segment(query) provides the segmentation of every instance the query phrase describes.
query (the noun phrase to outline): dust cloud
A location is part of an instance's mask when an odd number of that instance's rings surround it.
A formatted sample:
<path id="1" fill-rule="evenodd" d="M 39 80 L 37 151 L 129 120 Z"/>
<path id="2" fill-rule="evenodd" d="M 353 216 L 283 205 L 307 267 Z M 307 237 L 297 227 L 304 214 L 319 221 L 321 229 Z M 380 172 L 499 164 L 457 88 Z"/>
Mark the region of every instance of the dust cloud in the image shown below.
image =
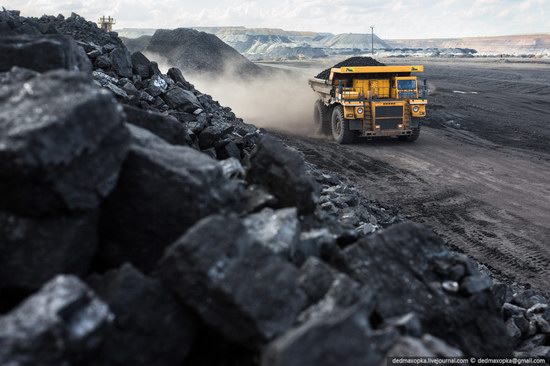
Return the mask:
<path id="1" fill-rule="evenodd" d="M 230 107 L 236 115 L 246 122 L 266 129 L 300 135 L 313 135 L 315 131 L 313 123 L 313 106 L 317 97 L 308 84 L 308 79 L 313 75 L 311 70 L 303 69 L 280 69 L 272 67 L 260 76 L 243 78 L 236 74 L 230 64 L 226 65 L 224 75 L 216 76 L 183 72 L 186 79 L 194 84 L 196 88 L 210 95 L 224 106 Z M 171 67 L 161 55 L 148 53 L 147 57 L 157 62 L 164 73 Z"/>

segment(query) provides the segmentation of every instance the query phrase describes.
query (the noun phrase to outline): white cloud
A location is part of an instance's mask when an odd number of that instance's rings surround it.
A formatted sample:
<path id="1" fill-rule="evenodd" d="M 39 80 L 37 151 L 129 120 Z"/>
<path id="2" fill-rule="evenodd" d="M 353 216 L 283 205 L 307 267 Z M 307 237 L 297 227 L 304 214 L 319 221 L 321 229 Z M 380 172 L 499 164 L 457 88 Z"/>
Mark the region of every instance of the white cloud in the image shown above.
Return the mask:
<path id="1" fill-rule="evenodd" d="M 217 26 L 240 25 L 251 27 L 281 28 L 289 30 L 307 30 L 338 33 L 350 32 L 359 33 L 368 32 L 371 24 L 376 25 L 375 32 L 383 38 L 415 38 L 537 33 L 550 32 L 550 0 L 445 0 L 441 1 L 423 0 L 410 1 L 398 0 L 262 0 L 212 0 L 190 1 L 167 0 L 156 2 L 148 0 L 114 0 L 110 1 L 90 0 L 4 0 L 4 7 L 21 10 L 23 14 L 36 16 L 61 13 L 67 15 L 73 11 L 91 20 L 95 19 L 104 14 L 114 16 L 117 20 L 117 27 L 167 28 L 197 26 Z"/>

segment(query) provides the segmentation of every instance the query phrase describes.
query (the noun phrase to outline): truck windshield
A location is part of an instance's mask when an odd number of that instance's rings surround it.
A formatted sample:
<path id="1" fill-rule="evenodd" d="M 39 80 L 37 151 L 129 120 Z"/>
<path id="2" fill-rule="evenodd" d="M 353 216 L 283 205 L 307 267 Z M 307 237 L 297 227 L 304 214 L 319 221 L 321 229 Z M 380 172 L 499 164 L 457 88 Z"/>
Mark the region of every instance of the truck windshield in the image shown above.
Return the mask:
<path id="1" fill-rule="evenodd" d="M 399 80 L 398 83 L 398 89 L 403 90 L 416 90 L 416 80 Z"/>

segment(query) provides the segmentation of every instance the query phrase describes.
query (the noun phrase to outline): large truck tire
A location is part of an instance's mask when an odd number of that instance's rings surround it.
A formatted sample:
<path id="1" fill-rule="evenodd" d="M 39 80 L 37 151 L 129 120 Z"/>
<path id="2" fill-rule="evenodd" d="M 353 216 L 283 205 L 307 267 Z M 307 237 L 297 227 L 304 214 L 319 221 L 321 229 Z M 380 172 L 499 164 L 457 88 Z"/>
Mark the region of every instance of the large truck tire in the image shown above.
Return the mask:
<path id="1" fill-rule="evenodd" d="M 355 131 L 351 131 L 349 127 L 349 120 L 344 118 L 344 112 L 342 106 L 339 105 L 334 108 L 332 116 L 332 133 L 334 140 L 340 144 L 347 144 L 352 143 L 357 135 Z"/>
<path id="2" fill-rule="evenodd" d="M 331 107 L 326 107 L 321 100 L 316 100 L 314 107 L 314 121 L 316 128 L 316 133 L 320 134 L 329 135 L 332 133 L 331 120 Z"/>
<path id="3" fill-rule="evenodd" d="M 399 139 L 403 141 L 409 142 L 413 142 L 417 140 L 419 138 L 420 132 L 420 127 L 416 127 L 418 128 L 413 128 L 413 132 L 411 135 L 405 136 L 399 136 Z"/>

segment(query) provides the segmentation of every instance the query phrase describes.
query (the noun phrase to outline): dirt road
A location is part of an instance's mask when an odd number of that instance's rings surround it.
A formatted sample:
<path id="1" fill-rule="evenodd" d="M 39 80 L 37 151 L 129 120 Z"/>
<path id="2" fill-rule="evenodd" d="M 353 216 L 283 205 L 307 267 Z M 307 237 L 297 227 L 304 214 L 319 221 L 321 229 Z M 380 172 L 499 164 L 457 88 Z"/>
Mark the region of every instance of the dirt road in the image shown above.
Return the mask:
<path id="1" fill-rule="evenodd" d="M 400 206 L 402 212 L 412 220 L 429 225 L 456 250 L 470 255 L 489 268 L 497 277 L 531 285 L 548 293 L 550 277 L 550 157 L 548 144 L 550 133 L 549 85 L 544 86 L 535 78 L 536 72 L 519 73 L 526 82 L 522 85 L 513 85 L 514 90 L 524 90 L 521 95 L 501 92 L 501 88 L 512 88 L 505 72 L 494 72 L 485 67 L 461 67 L 457 73 L 463 77 L 444 77 L 453 73 L 449 66 L 442 65 L 432 69 L 431 82 L 436 91 L 431 101 L 437 107 L 428 109 L 431 116 L 418 141 L 412 144 L 391 140 L 361 142 L 343 147 L 327 139 L 287 136 L 287 142 L 302 151 L 308 160 L 327 170 L 336 171 L 362 188 L 365 195 Z M 488 74 L 493 81 L 473 85 L 473 80 Z M 475 97 L 472 91 L 485 94 L 483 98 Z M 517 113 L 523 113 L 525 118 L 517 120 Z M 509 132 L 512 127 L 517 133 Z"/>

